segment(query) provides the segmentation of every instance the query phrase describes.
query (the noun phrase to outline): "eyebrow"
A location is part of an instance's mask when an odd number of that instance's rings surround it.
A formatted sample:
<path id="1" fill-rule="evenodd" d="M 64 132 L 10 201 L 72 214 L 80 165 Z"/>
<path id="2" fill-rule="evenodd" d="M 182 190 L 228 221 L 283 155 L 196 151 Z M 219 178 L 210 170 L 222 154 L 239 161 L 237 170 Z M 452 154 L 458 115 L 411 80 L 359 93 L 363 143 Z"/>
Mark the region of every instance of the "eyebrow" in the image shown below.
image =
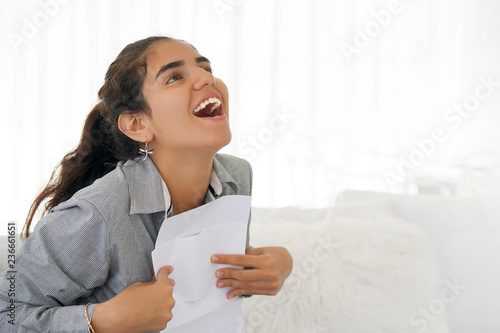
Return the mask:
<path id="1" fill-rule="evenodd" d="M 195 60 L 197 64 L 200 63 L 204 62 L 208 62 L 210 65 L 210 61 L 205 57 L 201 56 L 199 58 L 198 56 Z"/>
<path id="2" fill-rule="evenodd" d="M 185 65 L 185 62 L 182 60 L 178 61 L 175 61 L 162 66 L 156 75 L 155 80 L 163 73 L 168 70 L 175 68 L 180 67 Z M 210 61 L 205 57 L 201 56 L 194 59 L 197 64 L 207 62 L 210 64 Z"/>

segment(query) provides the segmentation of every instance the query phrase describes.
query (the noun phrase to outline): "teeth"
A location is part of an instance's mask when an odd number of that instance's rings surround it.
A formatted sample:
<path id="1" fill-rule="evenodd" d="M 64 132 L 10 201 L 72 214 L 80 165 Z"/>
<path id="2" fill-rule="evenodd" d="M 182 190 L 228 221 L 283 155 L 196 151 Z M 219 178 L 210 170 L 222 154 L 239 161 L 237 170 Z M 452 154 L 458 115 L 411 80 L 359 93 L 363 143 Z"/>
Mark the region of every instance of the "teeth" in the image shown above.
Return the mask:
<path id="1" fill-rule="evenodd" d="M 210 113 L 213 113 L 214 110 L 217 109 L 220 104 L 216 104 L 218 103 L 214 104 L 214 105 L 210 111 Z"/>
<path id="2" fill-rule="evenodd" d="M 201 103 L 200 104 L 194 111 L 194 113 L 196 113 L 200 111 L 206 107 L 209 104 L 213 103 L 214 105 L 211 110 L 210 113 L 211 113 L 217 108 L 220 106 L 221 102 L 218 98 L 214 97 L 210 98 L 209 98 Z"/>

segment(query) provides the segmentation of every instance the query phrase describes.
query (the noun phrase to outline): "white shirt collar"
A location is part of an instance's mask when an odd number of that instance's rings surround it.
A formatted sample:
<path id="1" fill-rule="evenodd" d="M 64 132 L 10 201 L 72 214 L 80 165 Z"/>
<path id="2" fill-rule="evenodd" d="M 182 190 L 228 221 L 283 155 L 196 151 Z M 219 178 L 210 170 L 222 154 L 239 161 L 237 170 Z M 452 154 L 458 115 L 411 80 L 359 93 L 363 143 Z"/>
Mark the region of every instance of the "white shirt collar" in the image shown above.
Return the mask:
<path id="1" fill-rule="evenodd" d="M 215 197 L 211 190 L 208 190 L 208 195 L 207 197 L 211 200 L 207 200 L 208 203 L 216 199 L 222 192 L 222 185 L 219 178 L 213 169 L 209 186 L 211 186 L 215 194 Z M 162 185 L 164 198 L 165 202 L 165 206 L 167 210 L 166 213 L 166 217 L 170 217 L 173 216 L 173 207 L 170 194 L 166 184 L 162 178 Z"/>

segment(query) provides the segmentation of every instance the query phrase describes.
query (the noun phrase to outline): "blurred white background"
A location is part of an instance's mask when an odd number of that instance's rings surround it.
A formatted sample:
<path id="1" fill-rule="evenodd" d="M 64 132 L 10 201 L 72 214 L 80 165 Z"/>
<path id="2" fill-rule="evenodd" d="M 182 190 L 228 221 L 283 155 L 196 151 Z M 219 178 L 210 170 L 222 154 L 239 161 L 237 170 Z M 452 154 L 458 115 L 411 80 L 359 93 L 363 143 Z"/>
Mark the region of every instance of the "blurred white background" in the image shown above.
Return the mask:
<path id="1" fill-rule="evenodd" d="M 0 3 L 1 54 L 2 130 L 3 153 L 0 222 L 15 220 L 22 225 L 30 204 L 64 154 L 77 145 L 85 117 L 97 101 L 97 94 L 108 66 L 126 44 L 151 35 L 168 35 L 188 41 L 212 61 L 215 75 L 223 79 L 229 87 L 233 142 L 222 151 L 248 159 L 254 167 L 254 206 L 281 206 L 320 207 L 332 203 L 338 193 L 346 189 L 371 190 L 401 193 L 439 193 L 444 195 L 473 196 L 495 193 L 500 186 L 500 42 L 500 0 L 394 0 L 386 1 L 344 0 L 165 0 L 159 1 L 23 0 Z"/>

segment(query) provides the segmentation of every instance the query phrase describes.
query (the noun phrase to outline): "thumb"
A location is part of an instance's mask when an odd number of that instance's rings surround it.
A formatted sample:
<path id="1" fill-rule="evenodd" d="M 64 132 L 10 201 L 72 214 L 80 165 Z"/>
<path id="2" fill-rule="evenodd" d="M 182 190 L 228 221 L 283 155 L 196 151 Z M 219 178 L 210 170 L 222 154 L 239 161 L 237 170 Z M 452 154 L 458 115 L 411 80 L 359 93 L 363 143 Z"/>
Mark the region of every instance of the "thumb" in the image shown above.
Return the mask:
<path id="1" fill-rule="evenodd" d="M 173 267 L 171 266 L 163 266 L 159 271 L 156 277 L 156 282 L 159 282 L 166 281 L 170 283 L 169 280 L 169 274 L 173 271 Z"/>

